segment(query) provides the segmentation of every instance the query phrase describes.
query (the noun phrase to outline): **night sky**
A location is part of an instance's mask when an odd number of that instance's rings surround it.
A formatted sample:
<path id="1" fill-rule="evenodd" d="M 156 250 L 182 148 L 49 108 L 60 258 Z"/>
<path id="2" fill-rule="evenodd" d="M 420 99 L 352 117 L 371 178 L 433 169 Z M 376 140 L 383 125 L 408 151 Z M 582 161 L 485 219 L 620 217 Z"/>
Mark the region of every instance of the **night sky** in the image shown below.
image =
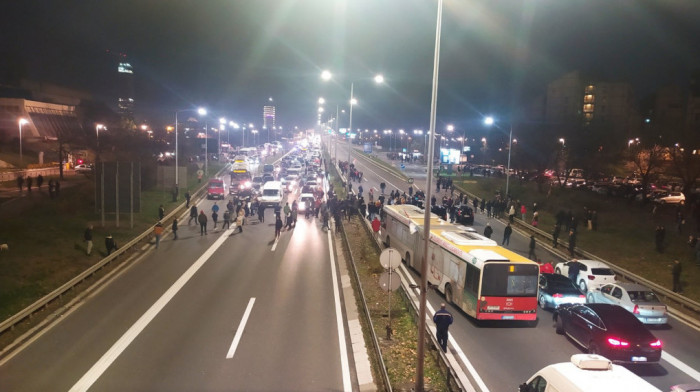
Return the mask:
<path id="1" fill-rule="evenodd" d="M 51 1 L 20 0 L 4 2 L 0 9 L 0 67 L 19 64 L 29 79 L 44 80 L 87 91 L 105 102 L 113 103 L 117 59 L 109 53 L 126 53 L 136 75 L 137 120 L 148 120 L 154 124 L 171 119 L 173 110 L 204 105 L 217 117 L 261 124 L 262 106 L 272 97 L 277 108 L 278 124 L 305 127 L 315 124 L 317 97 L 324 96 L 331 111 L 347 102 L 352 81 L 359 104 L 353 112 L 353 126 L 365 128 L 427 128 L 429 121 L 437 0 L 73 0 Z M 466 128 L 475 127 L 485 113 L 507 118 L 515 106 L 543 94 L 547 83 L 575 69 L 598 76 L 600 80 L 631 82 L 639 99 L 668 83 L 686 84 L 691 70 L 700 69 L 700 0 L 522 0 L 444 0 L 438 116 L 438 127 L 450 123 Z M 321 82 L 320 70 L 329 68 L 335 75 L 333 82 Z M 387 83 L 383 87 L 372 84 L 373 74 L 383 73 Z"/>

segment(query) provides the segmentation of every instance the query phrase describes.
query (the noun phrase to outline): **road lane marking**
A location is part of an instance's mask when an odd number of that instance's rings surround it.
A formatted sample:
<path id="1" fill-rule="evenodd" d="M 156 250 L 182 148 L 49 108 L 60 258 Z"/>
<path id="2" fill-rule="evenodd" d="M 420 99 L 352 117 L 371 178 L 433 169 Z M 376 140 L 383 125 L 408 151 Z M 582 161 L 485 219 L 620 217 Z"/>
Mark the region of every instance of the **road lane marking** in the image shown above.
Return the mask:
<path id="1" fill-rule="evenodd" d="M 272 247 L 271 246 L 271 251 L 274 252 L 279 241 L 279 237 L 276 237 Z"/>
<path id="2" fill-rule="evenodd" d="M 348 358 L 345 336 L 343 317 L 340 302 L 340 298 L 338 284 L 338 280 L 333 251 L 332 238 L 330 230 L 327 231 L 327 235 L 329 246 L 330 261 L 332 276 L 334 298 L 339 341 L 343 383 L 343 387 L 344 391 L 351 391 L 352 387 L 350 377 Z"/>
<path id="3" fill-rule="evenodd" d="M 233 229 L 229 229 L 220 236 L 210 248 L 206 250 L 188 270 L 147 310 L 120 338 L 83 376 L 70 390 L 70 392 L 80 392 L 87 391 L 132 342 L 195 274 L 209 259 L 214 252 L 228 239 Z"/>
<path id="4" fill-rule="evenodd" d="M 662 359 L 663 359 L 697 381 L 700 381 L 700 372 L 697 371 L 678 359 L 667 352 L 662 350 Z"/>
<path id="5" fill-rule="evenodd" d="M 235 335 L 232 343 L 226 356 L 227 359 L 231 359 L 233 356 L 239 343 L 241 337 L 249 316 L 255 301 L 253 296 L 249 301 L 248 305 L 245 311 L 241 321 Z"/>

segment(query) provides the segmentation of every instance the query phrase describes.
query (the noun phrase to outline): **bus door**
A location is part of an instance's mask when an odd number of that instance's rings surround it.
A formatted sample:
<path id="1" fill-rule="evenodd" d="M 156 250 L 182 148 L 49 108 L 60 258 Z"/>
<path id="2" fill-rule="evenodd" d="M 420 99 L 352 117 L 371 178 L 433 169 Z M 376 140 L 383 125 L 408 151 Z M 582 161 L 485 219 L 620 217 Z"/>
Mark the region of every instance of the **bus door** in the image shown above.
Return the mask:
<path id="1" fill-rule="evenodd" d="M 431 242 L 430 241 L 428 252 L 428 268 L 429 266 L 428 275 L 428 282 L 433 285 L 439 286 L 442 291 L 444 289 L 440 285 L 442 280 L 444 268 L 443 263 L 443 254 L 444 250 L 442 248 Z"/>

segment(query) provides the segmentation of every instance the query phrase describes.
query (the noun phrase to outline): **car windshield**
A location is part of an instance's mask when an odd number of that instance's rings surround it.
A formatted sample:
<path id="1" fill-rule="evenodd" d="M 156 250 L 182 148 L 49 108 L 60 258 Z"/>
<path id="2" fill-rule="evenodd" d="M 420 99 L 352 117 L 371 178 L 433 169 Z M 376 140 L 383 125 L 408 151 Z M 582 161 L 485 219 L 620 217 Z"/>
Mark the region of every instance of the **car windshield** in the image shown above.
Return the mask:
<path id="1" fill-rule="evenodd" d="M 615 274 L 614 273 L 611 269 L 607 268 L 592 268 L 590 272 L 594 275 L 612 276 Z"/>
<path id="2" fill-rule="evenodd" d="M 279 190 L 277 189 L 264 189 L 263 192 L 263 196 L 275 196 L 279 195 Z"/>
<path id="3" fill-rule="evenodd" d="M 628 291 L 628 294 L 632 302 L 650 302 L 661 303 L 658 297 L 651 291 Z"/>

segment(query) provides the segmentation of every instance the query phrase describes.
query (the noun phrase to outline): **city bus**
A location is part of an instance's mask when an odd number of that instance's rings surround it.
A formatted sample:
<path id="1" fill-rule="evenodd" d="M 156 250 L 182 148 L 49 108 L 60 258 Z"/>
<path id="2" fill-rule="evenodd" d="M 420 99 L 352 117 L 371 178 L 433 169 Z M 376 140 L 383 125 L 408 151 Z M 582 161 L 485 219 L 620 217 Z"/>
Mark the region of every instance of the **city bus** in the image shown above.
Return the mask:
<path id="1" fill-rule="evenodd" d="M 539 264 L 500 246 L 496 242 L 476 233 L 473 229 L 448 223 L 431 214 L 431 224 L 428 248 L 428 283 L 445 296 L 446 300 L 461 309 L 470 316 L 478 320 L 519 320 L 532 321 L 536 320 L 537 295 L 539 272 Z M 408 266 L 419 272 L 424 250 L 424 210 L 412 205 L 391 205 L 384 207 L 380 236 L 386 245 L 397 249 Z"/>

